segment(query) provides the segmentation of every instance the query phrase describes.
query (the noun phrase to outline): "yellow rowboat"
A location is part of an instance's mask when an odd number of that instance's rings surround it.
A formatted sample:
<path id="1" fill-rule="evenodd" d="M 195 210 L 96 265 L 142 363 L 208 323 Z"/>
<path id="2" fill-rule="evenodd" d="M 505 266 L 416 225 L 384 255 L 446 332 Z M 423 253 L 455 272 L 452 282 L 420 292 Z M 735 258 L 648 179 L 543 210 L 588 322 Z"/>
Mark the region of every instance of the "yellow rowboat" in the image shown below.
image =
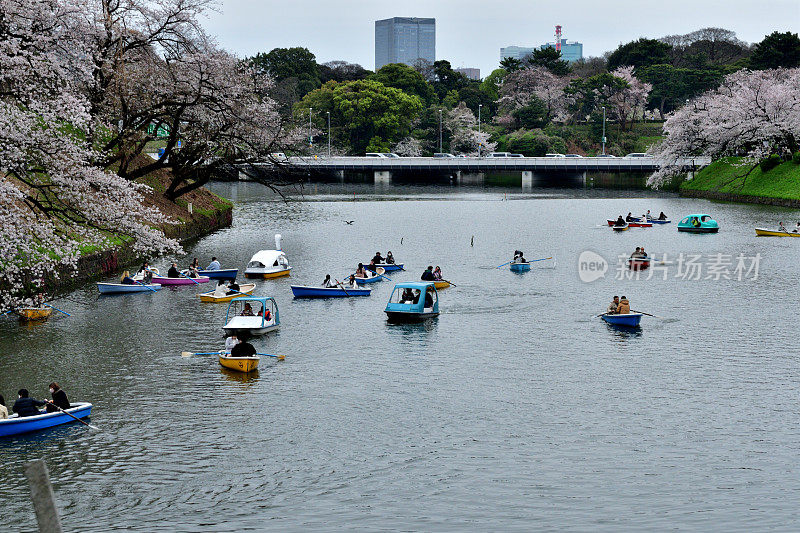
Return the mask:
<path id="1" fill-rule="evenodd" d="M 218 297 L 214 295 L 214 291 L 199 294 L 201 302 L 217 303 L 228 302 L 239 296 L 252 294 L 256 284 L 242 284 L 238 292 L 228 295 Z"/>
<path id="2" fill-rule="evenodd" d="M 260 357 L 256 356 L 250 357 L 232 357 L 222 352 L 219 356 L 219 362 L 221 366 L 231 370 L 247 373 L 256 370 L 260 361 Z"/>
<path id="3" fill-rule="evenodd" d="M 755 228 L 756 235 L 759 236 L 787 237 L 800 237 L 800 233 L 789 232 L 777 231 L 769 230 L 761 228 Z"/>
<path id="4" fill-rule="evenodd" d="M 245 273 L 245 277 L 250 278 L 255 278 L 268 279 L 281 277 L 290 275 L 291 267 L 287 267 L 287 268 L 280 270 L 272 272 L 258 273 Z"/>
<path id="5" fill-rule="evenodd" d="M 14 311 L 18 314 L 20 321 L 34 321 L 43 320 L 49 317 L 52 312 L 52 308 L 46 307 L 42 307 L 40 308 L 18 308 Z"/>
<path id="6" fill-rule="evenodd" d="M 433 282 L 436 289 L 443 289 L 447 288 L 451 286 L 451 282 L 443 280 L 439 280 Z"/>

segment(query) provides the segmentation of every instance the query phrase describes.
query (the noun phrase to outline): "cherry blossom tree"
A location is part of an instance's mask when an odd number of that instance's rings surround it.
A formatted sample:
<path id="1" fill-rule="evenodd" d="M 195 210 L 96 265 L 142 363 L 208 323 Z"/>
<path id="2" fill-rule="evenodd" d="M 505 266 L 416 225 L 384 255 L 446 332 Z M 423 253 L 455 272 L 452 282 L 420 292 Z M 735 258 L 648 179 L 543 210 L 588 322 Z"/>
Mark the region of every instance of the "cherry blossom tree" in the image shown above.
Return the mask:
<path id="1" fill-rule="evenodd" d="M 412 137 L 406 137 L 396 144 L 393 148 L 393 152 L 404 157 L 418 157 L 422 155 L 422 144 L 419 140 Z"/>
<path id="2" fill-rule="evenodd" d="M 445 121 L 446 128 L 451 132 L 450 145 L 451 151 L 461 153 L 468 155 L 477 155 L 480 147 L 480 151 L 484 153 L 494 151 L 497 143 L 488 141 L 490 134 L 477 131 L 477 119 L 471 110 L 462 101 L 460 104 L 448 112 Z"/>
<path id="3" fill-rule="evenodd" d="M 614 109 L 614 116 L 624 130 L 627 122 L 633 123 L 636 118 L 643 118 L 645 109 L 652 86 L 651 84 L 641 81 L 633 75 L 634 67 L 630 66 L 627 66 L 618 68 L 610 74 L 625 81 L 626 86 L 620 90 L 615 92 L 609 96 L 608 100 Z"/>
<path id="4" fill-rule="evenodd" d="M 720 87 L 693 100 L 669 116 L 663 127 L 665 139 L 653 149 L 653 154 L 665 163 L 661 170 L 649 178 L 650 185 L 659 186 L 681 170 L 673 164 L 680 158 L 703 155 L 716 159 L 729 156 L 741 156 L 751 169 L 761 160 L 774 153 L 785 157 L 798 150 L 800 138 L 800 68 L 785 69 L 762 71 L 741 70 L 727 76 Z"/>
<path id="5" fill-rule="evenodd" d="M 533 95 L 545 102 L 548 120 L 561 121 L 566 117 L 567 102 L 564 95 L 564 89 L 569 82 L 568 78 L 555 75 L 545 68 L 540 66 L 534 66 L 509 73 L 504 79 L 500 91 L 501 97 L 498 104 L 506 113 L 527 105 Z"/>

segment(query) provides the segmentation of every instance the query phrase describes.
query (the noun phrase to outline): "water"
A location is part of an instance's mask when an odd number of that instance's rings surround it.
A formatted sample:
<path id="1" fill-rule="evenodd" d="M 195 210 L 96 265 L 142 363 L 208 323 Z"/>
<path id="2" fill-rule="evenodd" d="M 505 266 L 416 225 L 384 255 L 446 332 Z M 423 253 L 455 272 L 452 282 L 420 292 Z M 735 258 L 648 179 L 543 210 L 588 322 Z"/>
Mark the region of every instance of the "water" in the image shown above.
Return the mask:
<path id="1" fill-rule="evenodd" d="M 221 369 L 213 357 L 181 358 L 179 352 L 219 349 L 226 306 L 199 303 L 195 286 L 155 293 L 100 298 L 91 284 L 55 304 L 74 315 L 26 328 L 9 319 L 0 322 L 0 390 L 8 401 L 23 385 L 41 398 L 50 380 L 61 382 L 72 400 L 92 400 L 98 434 L 76 424 L 0 442 L 0 531 L 33 531 L 36 525 L 21 465 L 39 456 L 47 460 L 66 531 L 387 530 L 708 530 L 797 529 L 800 376 L 795 335 L 798 239 L 755 238 L 753 227 L 789 221 L 790 210 L 715 203 L 644 192 L 473 188 L 319 185 L 306 188 L 305 202 L 276 202 L 255 185 L 217 185 L 217 191 L 237 200 L 234 226 L 198 241 L 182 261 L 220 257 L 224 267 L 243 266 L 257 249 L 270 247 L 278 231 L 294 268 L 292 278 L 257 282 L 256 294 L 275 296 L 281 311 L 282 330 L 255 342 L 260 351 L 287 354 L 286 362 L 263 360 L 257 375 L 244 376 Z M 382 311 L 393 284 L 374 284 L 371 297 L 340 301 L 292 301 L 289 283 L 320 284 L 326 272 L 340 279 L 377 250 L 390 251 L 410 270 L 389 275 L 396 280 L 415 280 L 427 265 L 439 265 L 457 286 L 440 292 L 441 317 L 425 325 L 388 325 Z M 615 280 L 615 265 L 598 281 L 584 284 L 578 276 L 578 254 L 590 249 L 611 262 L 641 245 L 657 256 L 696 253 L 762 256 L 757 280 L 684 280 L 667 264 L 669 278 Z M 679 235 L 674 224 L 618 234 L 600 225 L 610 216 L 648 209 L 673 216 L 708 211 L 721 223 L 719 235 Z M 596 318 L 614 294 L 627 294 L 635 308 L 664 318 L 644 318 L 640 332 L 615 331 Z M 523 275 L 496 268 L 518 248 L 530 259 L 553 256 Z M 169 257 L 153 262 L 165 269 Z"/>

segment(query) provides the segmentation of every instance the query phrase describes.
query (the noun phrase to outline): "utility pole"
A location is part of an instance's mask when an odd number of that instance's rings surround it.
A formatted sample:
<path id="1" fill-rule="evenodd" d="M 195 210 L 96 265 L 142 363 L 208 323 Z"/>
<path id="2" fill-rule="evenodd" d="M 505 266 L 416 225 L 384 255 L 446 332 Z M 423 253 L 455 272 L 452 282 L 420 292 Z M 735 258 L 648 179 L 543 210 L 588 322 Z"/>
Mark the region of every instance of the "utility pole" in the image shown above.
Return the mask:
<path id="1" fill-rule="evenodd" d="M 603 108 L 603 116 L 602 137 L 602 155 L 605 155 L 605 151 L 606 137 L 605 133 L 606 115 L 606 109 L 604 105 Z"/>
<path id="2" fill-rule="evenodd" d="M 482 104 L 479 104 L 478 109 L 478 124 L 479 142 L 478 153 L 478 157 L 481 157 L 481 152 L 482 142 L 480 138 L 481 128 L 481 112 Z"/>
<path id="3" fill-rule="evenodd" d="M 328 129 L 328 159 L 332 158 L 331 157 L 331 120 L 330 111 L 327 111 Z"/>
<path id="4" fill-rule="evenodd" d="M 439 150 L 441 154 L 443 152 L 442 135 L 442 111 L 440 107 L 439 112 Z"/>

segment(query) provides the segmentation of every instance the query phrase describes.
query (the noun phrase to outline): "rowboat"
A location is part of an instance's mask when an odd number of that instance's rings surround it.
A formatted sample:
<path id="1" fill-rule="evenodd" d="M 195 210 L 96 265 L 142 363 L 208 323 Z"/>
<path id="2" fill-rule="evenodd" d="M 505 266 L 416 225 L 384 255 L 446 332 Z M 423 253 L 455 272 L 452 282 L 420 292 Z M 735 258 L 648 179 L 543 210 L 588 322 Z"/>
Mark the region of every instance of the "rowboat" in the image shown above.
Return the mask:
<path id="1" fill-rule="evenodd" d="M 360 285 L 378 282 L 384 280 L 383 276 L 384 270 L 382 267 L 377 267 L 374 273 L 367 269 L 365 269 L 365 273 L 368 277 L 361 277 L 355 276 L 356 283 Z"/>
<path id="2" fill-rule="evenodd" d="M 260 356 L 246 357 L 233 357 L 222 351 L 219 356 L 219 362 L 221 366 L 228 369 L 247 373 L 256 370 L 260 361 Z"/>
<path id="3" fill-rule="evenodd" d="M 800 233 L 792 232 L 788 232 L 769 230 L 761 228 L 755 228 L 756 235 L 759 236 L 787 237 L 800 237 Z"/>
<path id="4" fill-rule="evenodd" d="M 226 314 L 224 329 L 228 334 L 241 330 L 246 331 L 253 335 L 262 335 L 277 330 L 280 324 L 278 308 L 275 300 L 271 297 L 238 296 L 230 301 Z M 246 304 L 251 305 L 253 315 L 242 315 Z M 266 310 L 268 313 L 268 317 L 258 315 Z"/>
<path id="5" fill-rule="evenodd" d="M 372 289 L 362 288 L 353 289 L 349 288 L 333 287 L 328 288 L 308 286 L 300 286 L 292 285 L 291 289 L 295 298 L 340 298 L 362 296 L 369 296 Z"/>
<path id="6" fill-rule="evenodd" d="M 651 263 L 651 258 L 630 258 L 626 261 L 628 262 L 628 267 L 632 270 L 639 271 L 648 269 Z"/>
<path id="7" fill-rule="evenodd" d="M 444 280 L 437 280 L 433 282 L 436 289 L 439 290 L 443 289 L 448 288 L 451 286 L 451 282 Z"/>
<path id="8" fill-rule="evenodd" d="M 198 275 L 208 277 L 209 279 L 224 280 L 235 280 L 238 274 L 238 269 L 223 269 L 219 270 L 202 270 L 198 271 Z"/>
<path id="9" fill-rule="evenodd" d="M 648 222 L 650 222 L 654 224 L 667 224 L 672 222 L 668 219 L 667 219 L 647 218 Z"/>
<path id="10" fill-rule="evenodd" d="M 50 316 L 52 312 L 52 308 L 48 307 L 37 307 L 35 308 L 29 307 L 23 308 L 16 308 L 15 311 L 21 321 L 35 321 L 44 320 Z"/>
<path id="11" fill-rule="evenodd" d="M 290 275 L 291 267 L 285 254 L 281 249 L 281 236 L 277 233 L 275 237 L 276 250 L 262 250 L 253 255 L 248 264 L 245 270 L 245 277 L 252 278 L 271 279 Z"/>
<path id="12" fill-rule="evenodd" d="M 629 227 L 653 227 L 653 222 L 634 221 L 630 221 L 627 223 Z M 616 220 L 607 220 L 608 225 L 612 227 L 616 224 Z"/>
<path id="13" fill-rule="evenodd" d="M 193 285 L 196 283 L 205 283 L 209 282 L 209 278 L 205 276 L 201 276 L 193 278 L 188 278 L 184 277 L 174 278 L 157 276 L 153 276 L 151 282 L 151 283 L 155 284 L 166 285 Z"/>
<path id="14" fill-rule="evenodd" d="M 364 263 L 366 268 L 371 269 L 369 270 L 374 270 L 380 267 L 384 269 L 384 271 L 395 271 L 404 270 L 404 264 L 400 263 L 401 264 L 390 264 L 384 263 L 380 264 L 370 265 L 368 263 Z"/>
<path id="15" fill-rule="evenodd" d="M 385 309 L 389 321 L 396 322 L 419 322 L 439 316 L 438 295 L 433 282 L 406 282 L 396 284 Z M 429 305 L 425 306 L 426 300 Z"/>
<path id="16" fill-rule="evenodd" d="M 512 272 L 525 272 L 530 271 L 531 267 L 529 262 L 521 263 L 511 262 L 509 267 Z"/>
<path id="17" fill-rule="evenodd" d="M 235 298 L 244 295 L 251 295 L 255 287 L 255 284 L 242 284 L 237 292 L 228 295 L 220 296 L 219 297 L 214 295 L 215 291 L 211 291 L 199 294 L 200 302 L 215 303 L 229 302 Z"/>
<path id="18" fill-rule="evenodd" d="M 719 229 L 718 223 L 707 214 L 693 214 L 685 217 L 678 223 L 678 232 L 703 233 L 717 233 Z"/>
<path id="19" fill-rule="evenodd" d="M 100 294 L 119 294 L 128 293 L 151 292 L 161 289 L 161 284 L 132 284 L 110 283 L 104 283 L 98 282 L 97 285 Z"/>
<path id="20" fill-rule="evenodd" d="M 7 437 L 39 430 L 76 421 L 73 418 L 59 411 L 50 413 L 41 410 L 42 414 L 28 417 L 20 417 L 16 414 L 10 415 L 8 419 L 0 420 L 0 437 Z M 65 410 L 67 412 L 78 418 L 87 418 L 90 414 L 92 404 L 87 402 L 73 403 L 70 408 Z"/>
<path id="21" fill-rule="evenodd" d="M 640 313 L 628 313 L 626 314 L 604 314 L 600 315 L 603 320 L 609 324 L 616 326 L 629 327 L 638 327 L 641 319 L 643 315 Z"/>

